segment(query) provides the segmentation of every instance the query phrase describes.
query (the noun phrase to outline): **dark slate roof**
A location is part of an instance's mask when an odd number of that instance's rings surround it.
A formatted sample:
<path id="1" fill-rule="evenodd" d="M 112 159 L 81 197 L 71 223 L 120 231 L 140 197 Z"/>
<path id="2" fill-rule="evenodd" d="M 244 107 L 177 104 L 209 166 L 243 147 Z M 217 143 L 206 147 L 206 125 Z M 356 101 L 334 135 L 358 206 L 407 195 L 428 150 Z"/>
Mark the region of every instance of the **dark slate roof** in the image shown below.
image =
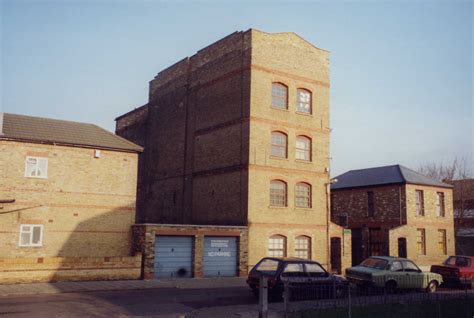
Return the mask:
<path id="1" fill-rule="evenodd" d="M 93 124 L 75 122 L 37 117 L 5 113 L 0 113 L 0 139 L 10 139 L 14 140 L 76 146 L 124 151 L 141 152 L 143 148 L 127 140 Z"/>
<path id="2" fill-rule="evenodd" d="M 413 184 L 433 186 L 439 187 L 452 188 L 451 184 L 444 183 L 428 177 L 406 167 L 399 165 L 393 165 L 391 166 L 387 166 L 355 170 L 351 170 L 334 178 L 338 180 L 338 181 L 330 186 L 332 190 L 363 187 L 376 186 L 392 184 Z"/>

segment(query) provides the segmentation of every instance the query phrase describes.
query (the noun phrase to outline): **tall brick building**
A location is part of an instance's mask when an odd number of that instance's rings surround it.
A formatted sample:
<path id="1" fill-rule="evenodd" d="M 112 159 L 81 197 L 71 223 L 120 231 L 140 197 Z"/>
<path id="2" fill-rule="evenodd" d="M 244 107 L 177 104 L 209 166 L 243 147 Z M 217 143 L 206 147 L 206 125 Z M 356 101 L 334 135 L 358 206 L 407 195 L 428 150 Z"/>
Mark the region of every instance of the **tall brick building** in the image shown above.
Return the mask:
<path id="1" fill-rule="evenodd" d="M 312 45 L 294 33 L 279 33 L 271 34 L 251 29 L 244 32 L 236 32 L 216 42 L 160 72 L 149 84 L 149 103 L 116 119 L 116 133 L 144 147 L 144 151 L 139 160 L 137 223 L 152 223 L 156 225 L 136 225 L 137 247 L 149 255 L 155 253 L 145 261 L 145 275 L 160 275 L 159 252 L 166 259 L 165 242 L 161 250 L 160 242 L 187 235 L 192 239 L 187 243 L 192 253 L 194 276 L 209 276 L 206 271 L 210 247 L 213 243 L 207 237 L 235 235 L 239 271 L 242 275 L 261 258 L 268 255 L 305 257 L 318 260 L 327 266 L 330 262 L 329 241 L 332 236 L 334 245 L 333 266 L 339 271 L 350 256 L 342 228 L 331 224 L 328 215 L 329 151 L 329 53 Z"/>
<path id="2" fill-rule="evenodd" d="M 407 257 L 413 260 L 425 268 L 432 264 L 440 263 L 454 253 L 453 197 L 451 185 L 429 178 L 403 166 L 396 165 L 358 170 L 352 170 L 336 177 L 337 182 L 331 186 L 331 217 L 333 221 L 352 230 L 352 265 L 357 265 L 364 259 L 372 255 L 387 255 Z"/>
<path id="3" fill-rule="evenodd" d="M 138 155 L 142 148 L 92 124 L 81 123 L 11 114 L 0 114 L 0 284 L 7 283 L 42 281 L 112 279 L 136 279 L 140 277 L 141 256 L 131 256 L 131 228 L 135 219 L 136 184 Z"/>

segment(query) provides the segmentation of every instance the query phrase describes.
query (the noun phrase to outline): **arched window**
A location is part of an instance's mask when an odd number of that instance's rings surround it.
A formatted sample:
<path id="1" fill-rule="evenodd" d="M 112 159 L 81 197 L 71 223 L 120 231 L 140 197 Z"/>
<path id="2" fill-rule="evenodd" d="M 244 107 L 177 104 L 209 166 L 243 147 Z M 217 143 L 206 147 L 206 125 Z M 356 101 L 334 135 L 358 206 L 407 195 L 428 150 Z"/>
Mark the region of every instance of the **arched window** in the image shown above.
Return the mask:
<path id="1" fill-rule="evenodd" d="M 286 158 L 287 156 L 287 135 L 281 132 L 276 131 L 271 133 L 271 155 L 277 157 Z"/>
<path id="2" fill-rule="evenodd" d="M 294 252 L 295 257 L 306 259 L 311 259 L 311 238 L 307 236 L 297 236 L 295 240 L 295 254 Z"/>
<path id="3" fill-rule="evenodd" d="M 281 235 L 274 235 L 269 238 L 268 245 L 268 256 L 273 257 L 285 257 L 286 255 L 286 237 L 285 237 Z"/>
<path id="4" fill-rule="evenodd" d="M 311 185 L 310 185 L 306 183 L 297 183 L 295 189 L 295 205 L 296 207 L 309 208 L 311 207 Z"/>
<path id="5" fill-rule="evenodd" d="M 298 160 L 311 161 L 311 139 L 305 136 L 297 136 L 296 141 L 296 149 L 295 158 Z"/>
<path id="6" fill-rule="evenodd" d="M 272 180 L 270 186 L 270 205 L 273 206 L 278 206 L 285 207 L 287 204 L 287 187 L 286 183 L 280 180 Z"/>
<path id="7" fill-rule="evenodd" d="M 272 107 L 278 108 L 281 109 L 287 109 L 288 107 L 288 87 L 283 84 L 279 83 L 272 83 Z"/>
<path id="8" fill-rule="evenodd" d="M 297 104 L 296 111 L 302 113 L 311 114 L 312 112 L 312 96 L 311 92 L 305 89 L 298 89 L 297 92 Z"/>

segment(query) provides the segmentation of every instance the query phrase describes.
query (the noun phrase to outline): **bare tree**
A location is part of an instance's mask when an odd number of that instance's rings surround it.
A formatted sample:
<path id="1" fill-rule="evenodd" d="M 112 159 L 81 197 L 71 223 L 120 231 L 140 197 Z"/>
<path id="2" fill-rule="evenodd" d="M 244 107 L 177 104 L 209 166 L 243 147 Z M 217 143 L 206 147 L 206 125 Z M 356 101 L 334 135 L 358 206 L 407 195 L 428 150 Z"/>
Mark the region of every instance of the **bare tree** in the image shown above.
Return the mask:
<path id="1" fill-rule="evenodd" d="M 439 181 L 454 180 L 466 179 L 472 177 L 472 172 L 466 159 L 462 158 L 455 157 L 451 162 L 443 163 L 431 162 L 427 162 L 419 166 L 418 171 L 422 174 L 437 180 Z"/>
<path id="2" fill-rule="evenodd" d="M 456 236 L 460 234 L 463 230 L 469 229 L 473 226 L 471 221 L 474 216 L 474 187 L 473 170 L 469 169 L 468 161 L 464 158 L 454 158 L 451 162 L 445 163 L 439 163 L 431 162 L 420 165 L 418 172 L 434 179 L 448 183 L 453 185 L 454 222 L 455 226 Z M 456 250 L 463 254 L 467 254 L 464 251 L 465 247 L 456 238 Z"/>

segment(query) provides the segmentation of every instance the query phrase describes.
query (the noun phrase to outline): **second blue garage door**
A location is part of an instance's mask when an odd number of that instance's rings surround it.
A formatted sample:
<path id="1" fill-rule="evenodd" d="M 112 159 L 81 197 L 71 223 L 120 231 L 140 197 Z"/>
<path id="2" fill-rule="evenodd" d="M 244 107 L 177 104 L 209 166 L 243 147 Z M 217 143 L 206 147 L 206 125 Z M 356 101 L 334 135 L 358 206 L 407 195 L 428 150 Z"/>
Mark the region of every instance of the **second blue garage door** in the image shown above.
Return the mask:
<path id="1" fill-rule="evenodd" d="M 233 276 L 237 275 L 237 237 L 205 237 L 204 244 L 203 273 L 205 277 Z"/>
<path id="2" fill-rule="evenodd" d="M 191 277 L 192 273 L 193 237 L 177 236 L 157 236 L 155 242 L 155 262 L 154 264 L 155 276 L 159 278 L 180 277 Z"/>

